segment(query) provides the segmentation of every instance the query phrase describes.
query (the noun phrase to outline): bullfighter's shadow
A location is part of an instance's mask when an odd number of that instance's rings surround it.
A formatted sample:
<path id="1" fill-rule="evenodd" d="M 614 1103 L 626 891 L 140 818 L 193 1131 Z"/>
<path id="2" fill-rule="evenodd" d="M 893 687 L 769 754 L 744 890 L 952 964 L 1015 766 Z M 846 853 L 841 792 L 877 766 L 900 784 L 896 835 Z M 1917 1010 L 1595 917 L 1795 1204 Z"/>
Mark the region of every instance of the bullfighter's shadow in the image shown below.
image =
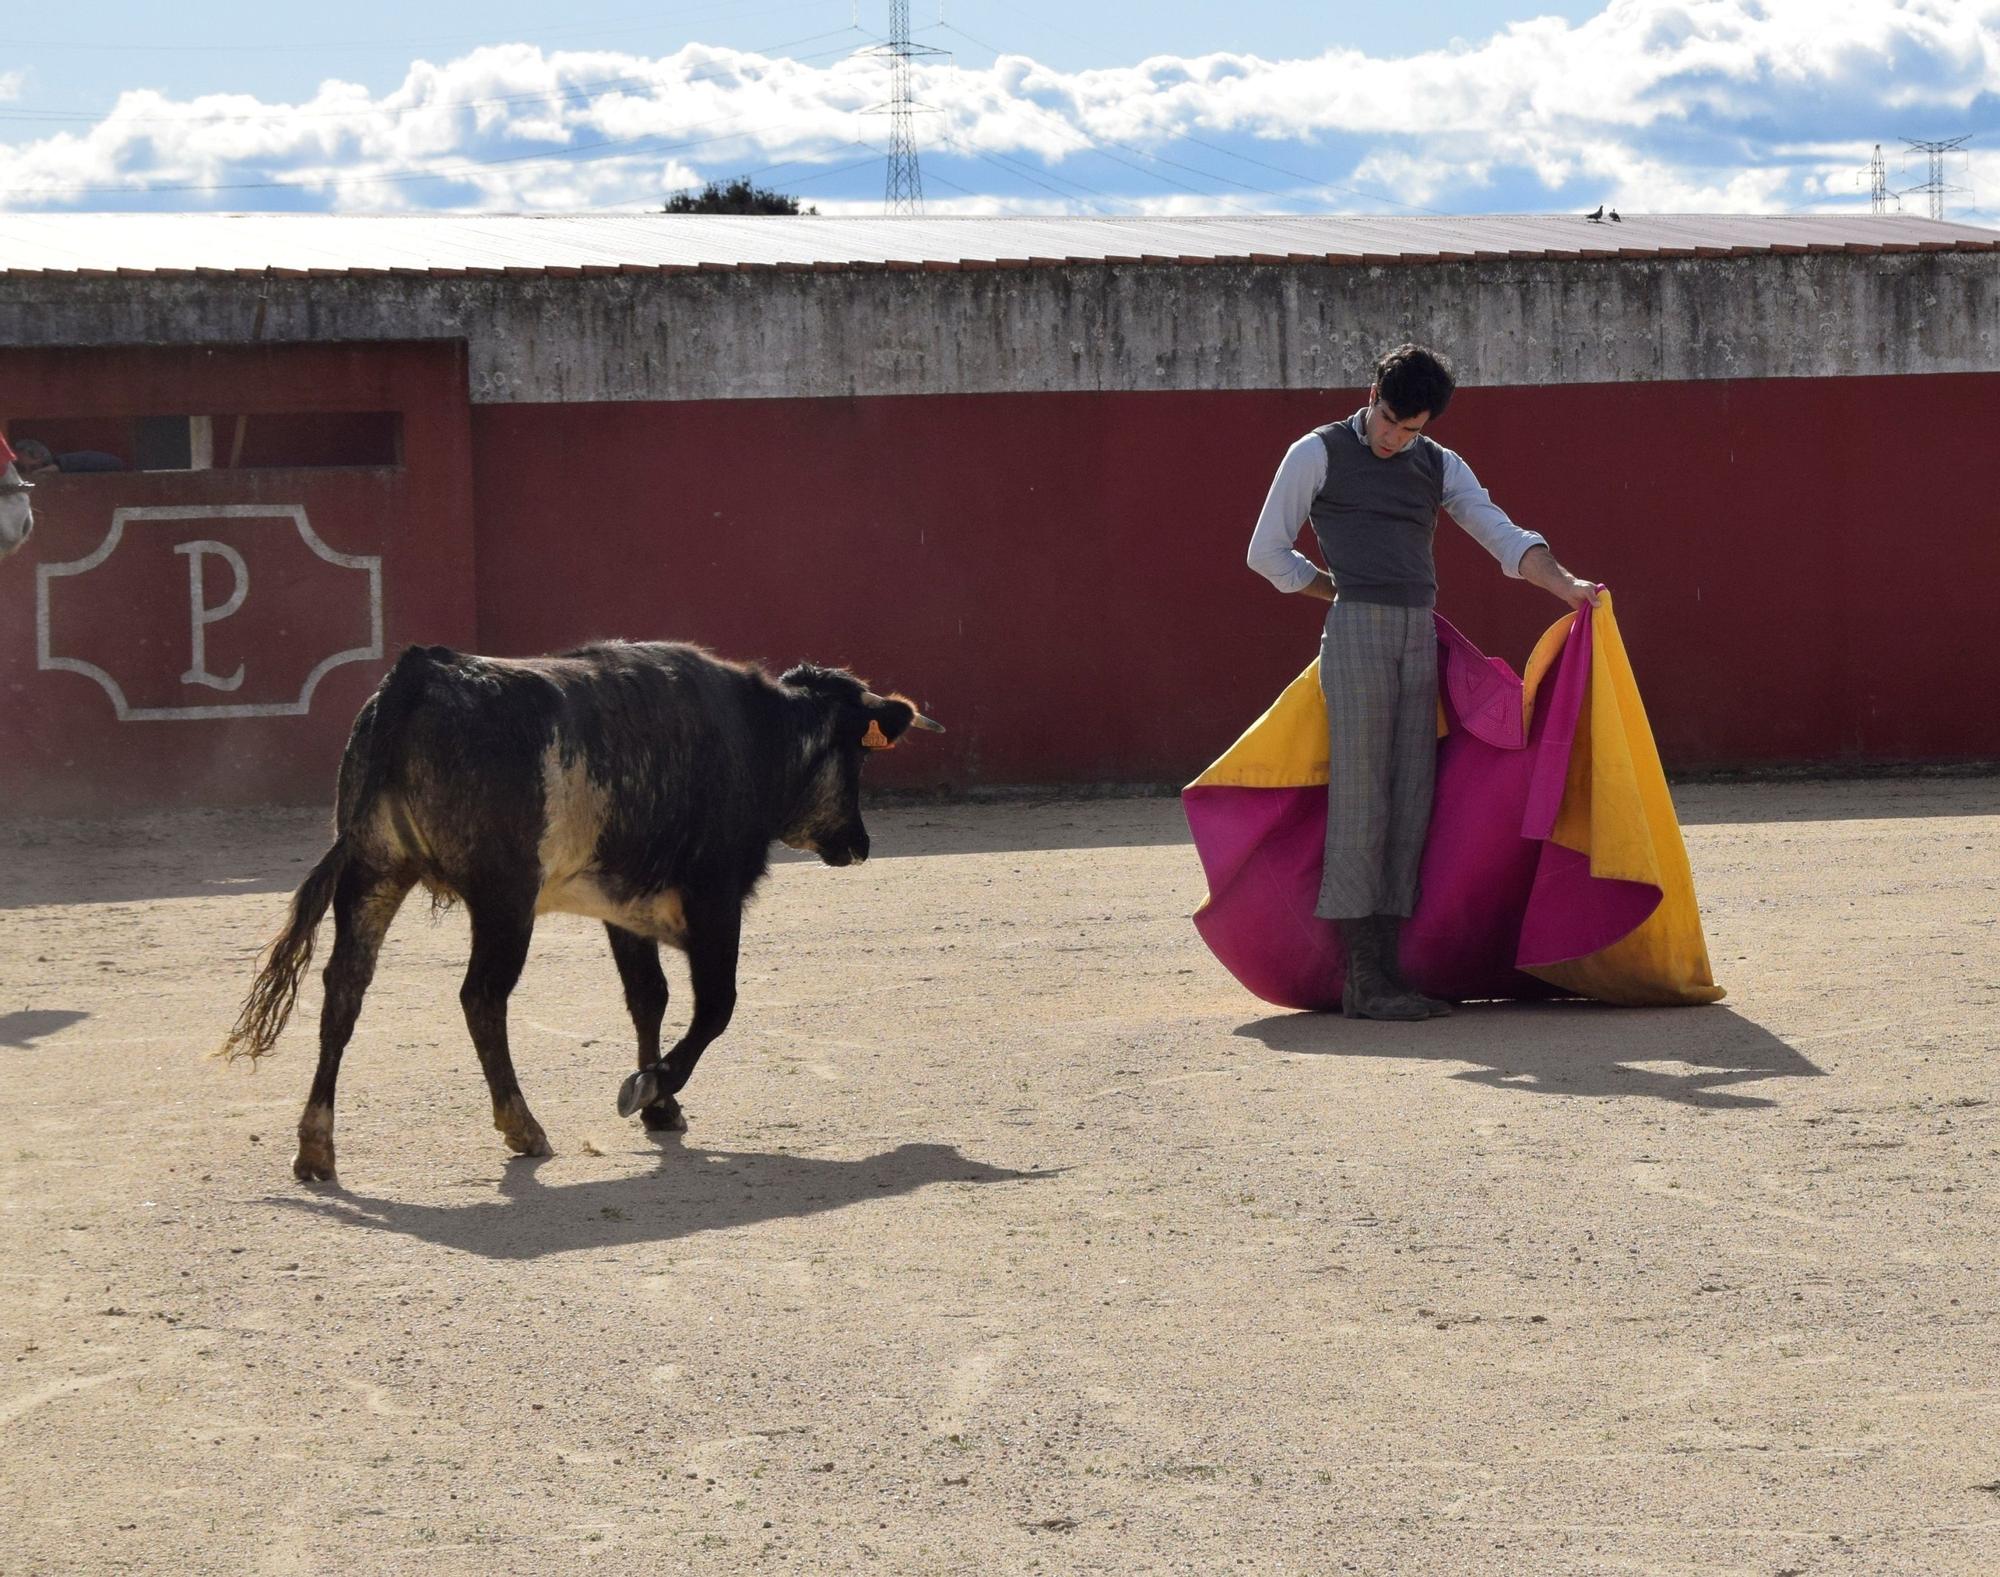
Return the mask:
<path id="1" fill-rule="evenodd" d="M 1413 1024 L 1350 1020 L 1331 1014 L 1291 1013 L 1259 1019 L 1234 1031 L 1286 1054 L 1366 1056 L 1480 1064 L 1453 1077 L 1498 1088 L 1545 1095 L 1649 1097 L 1705 1109 L 1775 1108 L 1770 1097 L 1735 1093 L 1726 1087 L 1777 1078 L 1820 1077 L 1825 1071 L 1769 1031 L 1725 1007 L 1632 1009 L 1579 999 L 1544 1002 L 1485 1002 L 1460 1005 L 1450 1017 Z M 1693 1071 L 1669 1073 L 1651 1065 L 1679 1061 Z"/>
<path id="2" fill-rule="evenodd" d="M 661 1242 L 778 1219 L 805 1217 L 942 1183 L 991 1183 L 1051 1177 L 1054 1170 L 1022 1172 L 967 1159 L 952 1145 L 912 1142 L 861 1160 L 841 1160 L 782 1153 L 698 1150 L 663 1142 L 658 1169 L 647 1174 L 549 1187 L 538 1176 L 546 1161 L 516 1159 L 508 1163 L 499 1186 L 502 1199 L 455 1206 L 420 1204 L 359 1194 L 334 1186 L 304 1197 L 274 1197 L 268 1202 L 355 1226 L 397 1233 L 494 1260 L 530 1260 L 557 1253 Z"/>

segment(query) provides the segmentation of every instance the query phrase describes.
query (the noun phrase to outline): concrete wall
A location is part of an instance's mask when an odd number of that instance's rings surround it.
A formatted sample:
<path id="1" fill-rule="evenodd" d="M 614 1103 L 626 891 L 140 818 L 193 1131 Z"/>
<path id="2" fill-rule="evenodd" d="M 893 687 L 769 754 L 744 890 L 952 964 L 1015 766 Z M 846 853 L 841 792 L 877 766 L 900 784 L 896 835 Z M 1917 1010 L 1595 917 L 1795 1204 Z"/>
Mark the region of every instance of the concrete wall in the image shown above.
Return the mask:
<path id="1" fill-rule="evenodd" d="M 1281 265 L 1099 265 L 968 271 L 636 273 L 607 277 L 72 278 L 0 275 L 0 345 L 237 344 L 249 338 L 261 300 L 270 342 L 460 339 L 468 346 L 470 398 L 477 404 L 1017 393 L 1330 389 L 1357 381 L 1383 345 L 1408 336 L 1449 348 L 1469 387 L 1935 374 L 2000 370 L 2000 254 L 1934 253 L 1377 266 Z"/>

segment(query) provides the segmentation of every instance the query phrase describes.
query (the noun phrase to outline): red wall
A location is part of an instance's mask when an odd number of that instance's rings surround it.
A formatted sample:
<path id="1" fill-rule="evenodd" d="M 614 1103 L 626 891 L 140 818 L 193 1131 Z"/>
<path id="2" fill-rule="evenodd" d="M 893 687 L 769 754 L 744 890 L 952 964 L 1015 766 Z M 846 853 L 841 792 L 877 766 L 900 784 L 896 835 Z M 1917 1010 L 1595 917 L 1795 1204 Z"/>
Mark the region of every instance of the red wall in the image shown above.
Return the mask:
<path id="1" fill-rule="evenodd" d="M 878 782 L 1178 781 L 1205 766 L 1315 654 L 1319 606 L 1277 594 L 1243 565 L 1250 528 L 1282 450 L 1309 427 L 1357 408 L 1363 392 L 1335 393 L 1047 395 L 474 408 L 479 627 L 487 649 L 521 654 L 600 635 L 688 638 L 778 667 L 801 658 L 842 663 L 919 699 L 951 732 L 881 762 Z M 1970 641 L 2000 574 L 2000 546 L 1967 484 L 2000 410 L 2000 377 L 1980 376 L 1465 390 L 1436 428 L 1517 520 L 1544 532 L 1566 565 L 1609 586 L 1669 766 L 1988 757 L 2000 752 L 1980 697 L 2000 688 L 2000 647 Z M 1439 525 L 1440 610 L 1477 642 L 1516 665 L 1562 606 L 1499 569 L 1449 522 Z"/>
<path id="2" fill-rule="evenodd" d="M 949 728 L 871 766 L 875 782 L 900 785 L 1184 781 L 1220 752 L 1315 653 L 1320 606 L 1272 591 L 1242 564 L 1250 527 L 1279 457 L 1292 438 L 1357 406 L 1361 392 L 1006 396 L 469 407 L 463 350 L 447 344 L 0 353 L 8 410 L 112 418 L 163 411 L 250 411 L 253 420 L 390 412 L 402 425 L 403 465 L 53 478 L 37 492 L 38 535 L 0 574 L 0 802 L 16 812 L 327 798 L 352 713 L 407 640 L 525 654 L 605 635 L 691 639 L 777 669 L 801 659 L 848 664 L 884 688 L 904 689 Z M 1669 766 L 1992 758 L 2000 647 L 1980 639 L 2000 561 L 1978 480 L 2000 400 L 2000 376 L 1465 390 L 1437 427 L 1520 522 L 1544 530 L 1570 568 L 1608 583 Z M 332 550 L 382 559 L 383 656 L 328 672 L 303 717 L 119 718 L 101 682 L 37 660 L 36 571 L 90 556 L 121 506 L 300 505 Z M 133 524 L 118 554 L 87 575 L 46 579 L 55 655 L 123 675 L 129 710 L 170 710 L 292 695 L 315 661 L 354 642 L 354 586 L 301 549 L 289 520 L 272 515 Z M 1488 650 L 1517 664 L 1561 606 L 1498 568 L 1448 523 L 1438 532 L 1443 612 Z M 248 566 L 253 591 L 239 611 L 204 627 L 210 674 L 247 673 L 240 694 L 191 683 L 190 541 L 221 543 L 203 559 L 210 608 L 231 590 L 224 546 Z"/>
<path id="3" fill-rule="evenodd" d="M 37 530 L 25 548 L 0 567 L 0 797 L 9 812 L 76 814 L 177 804 L 242 804 L 276 800 L 330 802 L 339 754 L 355 712 L 406 641 L 475 645 L 467 381 L 461 348 L 387 345 L 362 348 L 291 347 L 208 353 L 157 349 L 60 353 L 0 351 L 0 383 L 12 411 L 67 412 L 103 419 L 161 412 L 247 411 L 256 413 L 402 412 L 405 464 L 392 466 L 46 476 L 34 495 Z M 305 541 L 293 509 L 330 553 L 379 561 L 381 656 L 327 669 L 301 715 L 262 715 L 296 704 L 324 658 L 373 644 L 368 572 L 330 562 Z M 202 608 L 221 617 L 197 620 L 189 573 L 195 562 L 203 569 Z M 240 575 L 248 575 L 240 606 L 222 614 Z M 129 511 L 102 562 L 82 568 L 109 543 L 120 511 Z M 189 680 L 195 671 L 226 683 L 242 675 L 232 690 Z M 197 623 L 205 660 L 194 666 Z"/>

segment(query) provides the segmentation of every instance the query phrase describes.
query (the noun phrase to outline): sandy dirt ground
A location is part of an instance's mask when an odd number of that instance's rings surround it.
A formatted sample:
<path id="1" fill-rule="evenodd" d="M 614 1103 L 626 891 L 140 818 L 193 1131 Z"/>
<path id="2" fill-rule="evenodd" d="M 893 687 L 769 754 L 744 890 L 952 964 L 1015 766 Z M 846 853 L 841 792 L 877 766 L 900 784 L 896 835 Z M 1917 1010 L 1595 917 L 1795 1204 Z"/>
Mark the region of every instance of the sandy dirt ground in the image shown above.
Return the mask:
<path id="1" fill-rule="evenodd" d="M 602 931 L 579 919 L 545 920 L 512 1011 L 517 1063 L 556 1156 L 510 1160 L 495 1132 L 456 999 L 465 921 L 412 905 L 398 922 L 344 1071 L 337 1188 L 292 1181 L 293 1130 L 312 1069 L 317 978 L 277 1053 L 256 1070 L 209 1061 L 293 886 L 322 847 L 322 815 L 292 811 L 0 825 L 0 1571 L 193 1573 L 730 1572 L 1989 1573 L 2000 1570 L 2000 1118 L 1992 1064 L 2000 1006 L 2000 781 L 1694 786 L 1679 794 L 1725 1005 L 1668 1011 L 1485 1004 L 1421 1027 L 1267 1010 L 1214 966 L 1188 923 L 1201 878 L 1172 799 L 877 808 L 865 868 L 781 862 L 747 924 L 741 1011 L 689 1086 L 690 1133 L 656 1141 L 612 1109 L 632 1043 Z"/>

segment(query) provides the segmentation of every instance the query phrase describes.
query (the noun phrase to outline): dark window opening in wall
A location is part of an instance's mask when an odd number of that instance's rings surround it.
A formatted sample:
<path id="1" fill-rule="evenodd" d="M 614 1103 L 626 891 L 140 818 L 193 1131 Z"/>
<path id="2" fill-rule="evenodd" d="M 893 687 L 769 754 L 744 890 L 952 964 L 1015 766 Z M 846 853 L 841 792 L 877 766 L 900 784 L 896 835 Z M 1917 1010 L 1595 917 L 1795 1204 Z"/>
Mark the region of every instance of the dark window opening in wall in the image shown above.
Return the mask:
<path id="1" fill-rule="evenodd" d="M 195 463 L 198 447 L 197 422 L 185 416 L 149 416 L 135 419 L 132 423 L 132 469 L 145 471 L 198 469 Z"/>
<path id="2" fill-rule="evenodd" d="M 213 464 L 219 468 L 259 468 L 361 466 L 390 467 L 402 464 L 402 421 L 400 412 L 336 412 L 332 413 L 292 413 L 242 416 L 231 414 L 213 416 Z"/>
<path id="3" fill-rule="evenodd" d="M 18 448 L 24 438 L 46 446 L 63 470 L 186 471 L 190 470 L 361 467 L 392 467 L 402 464 L 402 413 L 391 412 L 293 412 L 274 414 L 165 415 L 134 417 L 16 417 L 5 423 L 8 441 Z"/>

